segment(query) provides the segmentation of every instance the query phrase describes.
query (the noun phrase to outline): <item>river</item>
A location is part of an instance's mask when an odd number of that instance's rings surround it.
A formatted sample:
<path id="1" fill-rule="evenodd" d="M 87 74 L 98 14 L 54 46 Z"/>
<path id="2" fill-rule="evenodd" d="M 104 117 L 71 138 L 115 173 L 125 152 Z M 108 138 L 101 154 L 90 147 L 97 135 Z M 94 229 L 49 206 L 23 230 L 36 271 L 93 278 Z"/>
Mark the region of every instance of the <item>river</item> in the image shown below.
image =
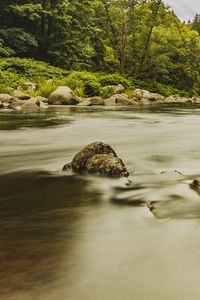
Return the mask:
<path id="1" fill-rule="evenodd" d="M 52 107 L 38 114 L 28 114 L 0 111 L 0 261 L 0 300 L 162 300 L 200 300 L 199 282 L 200 272 L 200 195 L 189 187 L 193 179 L 200 179 L 200 108 L 187 106 L 160 106 L 136 108 L 96 108 Z M 93 141 L 102 141 L 111 145 L 122 159 L 130 173 L 130 185 L 123 179 L 113 179 L 79 176 L 60 170 L 84 146 Z M 149 211 L 152 200 L 154 209 Z"/>

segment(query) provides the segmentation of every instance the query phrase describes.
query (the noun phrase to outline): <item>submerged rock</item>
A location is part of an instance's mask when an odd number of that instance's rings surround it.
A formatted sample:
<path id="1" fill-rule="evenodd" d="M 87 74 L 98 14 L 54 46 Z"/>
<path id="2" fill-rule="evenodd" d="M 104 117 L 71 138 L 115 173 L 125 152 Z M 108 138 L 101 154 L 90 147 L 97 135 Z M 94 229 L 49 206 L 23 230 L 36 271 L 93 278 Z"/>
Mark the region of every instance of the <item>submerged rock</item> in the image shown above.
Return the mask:
<path id="1" fill-rule="evenodd" d="M 76 173 L 81 174 L 90 174 L 107 176 L 114 177 L 127 177 L 129 174 L 126 168 L 121 159 L 117 156 L 115 152 L 109 145 L 102 142 L 95 142 L 90 144 L 85 147 L 77 154 L 75 156 L 72 161 L 71 166 L 72 170 Z"/>

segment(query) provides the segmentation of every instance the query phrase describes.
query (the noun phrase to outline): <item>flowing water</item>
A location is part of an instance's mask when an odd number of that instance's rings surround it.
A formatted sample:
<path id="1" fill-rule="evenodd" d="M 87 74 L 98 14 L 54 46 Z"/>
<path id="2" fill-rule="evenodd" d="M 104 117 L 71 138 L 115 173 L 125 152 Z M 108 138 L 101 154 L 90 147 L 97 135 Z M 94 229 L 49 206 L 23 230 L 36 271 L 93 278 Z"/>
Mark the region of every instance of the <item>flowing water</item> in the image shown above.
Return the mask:
<path id="1" fill-rule="evenodd" d="M 0 112 L 0 262 L 0 300 L 158 300 L 200 300 L 199 282 L 200 272 L 200 201 L 199 190 L 191 188 L 192 179 L 200 179 L 200 107 L 174 107 L 124 108 L 92 108 L 54 107 L 38 114 L 25 114 L 9 112 Z M 109 143 L 123 160 L 130 173 L 130 184 L 124 179 L 113 179 L 77 176 L 71 173 L 61 171 L 63 165 L 71 160 L 74 154 L 87 144 L 98 140 Z"/>

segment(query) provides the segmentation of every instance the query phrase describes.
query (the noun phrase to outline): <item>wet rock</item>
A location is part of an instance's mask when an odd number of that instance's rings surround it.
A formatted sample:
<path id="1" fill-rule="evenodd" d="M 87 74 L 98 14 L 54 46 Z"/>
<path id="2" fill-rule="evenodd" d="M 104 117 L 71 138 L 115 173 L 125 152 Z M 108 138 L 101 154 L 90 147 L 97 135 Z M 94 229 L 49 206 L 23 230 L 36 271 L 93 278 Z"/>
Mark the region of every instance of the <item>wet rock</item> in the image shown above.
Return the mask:
<path id="1" fill-rule="evenodd" d="M 115 94 L 117 95 L 114 95 L 108 99 L 105 99 L 104 101 L 105 105 L 110 106 L 117 105 L 121 106 L 126 105 L 124 106 L 131 105 L 137 105 L 137 101 L 136 103 L 133 99 L 130 99 L 125 96 L 120 94 Z"/>
<path id="2" fill-rule="evenodd" d="M 93 107 L 94 104 L 94 106 L 98 105 L 96 106 L 100 105 L 104 105 L 104 100 L 100 97 L 94 96 L 96 97 L 87 98 L 87 101 L 88 99 Z"/>
<path id="3" fill-rule="evenodd" d="M 164 218 L 183 219 L 188 219 L 199 218 L 200 216 L 200 203 L 198 198 L 198 201 L 189 201 L 185 199 L 174 199 L 176 200 L 160 201 L 153 201 L 150 203 L 148 203 L 148 207 L 155 217 L 160 219 Z"/>
<path id="4" fill-rule="evenodd" d="M 90 174 L 107 176 L 114 177 L 121 177 L 125 176 L 126 177 L 129 175 L 127 170 L 121 159 L 117 157 L 115 152 L 109 145 L 102 142 L 95 142 L 90 144 L 85 147 L 77 154 L 75 156 L 72 161 L 71 166 L 73 171 L 80 174 Z"/>
<path id="5" fill-rule="evenodd" d="M 30 96 L 18 90 L 15 90 L 13 93 L 13 97 L 21 100 L 27 100 L 31 98 Z"/>
<path id="6" fill-rule="evenodd" d="M 52 105 L 75 105 L 79 103 L 79 99 L 78 98 L 75 94 L 69 87 L 65 86 L 60 86 L 51 94 L 48 100 L 48 103 Z"/>
<path id="7" fill-rule="evenodd" d="M 77 106 L 91 106 L 92 105 L 89 99 L 83 99 L 79 104 L 78 102 Z"/>
<path id="8" fill-rule="evenodd" d="M 112 154 L 97 154 L 88 159 L 85 165 L 85 167 L 86 173 L 90 174 L 103 175 L 107 176 L 114 177 L 128 176 L 128 172 L 125 169 L 125 167 L 121 159 L 120 159 Z"/>
<path id="9" fill-rule="evenodd" d="M 64 170 L 62 171 L 71 170 L 72 169 L 71 164 L 72 163 L 68 163 L 64 165 L 62 170 Z"/>
<path id="10" fill-rule="evenodd" d="M 200 182 L 199 181 L 195 179 L 195 180 L 192 181 L 192 183 L 190 183 L 190 188 L 195 191 L 199 194 L 200 194 Z"/>
<path id="11" fill-rule="evenodd" d="M 21 107 L 21 111 L 25 113 L 34 113 L 39 111 L 39 106 L 33 102 L 27 102 L 29 103 L 24 103 Z"/>

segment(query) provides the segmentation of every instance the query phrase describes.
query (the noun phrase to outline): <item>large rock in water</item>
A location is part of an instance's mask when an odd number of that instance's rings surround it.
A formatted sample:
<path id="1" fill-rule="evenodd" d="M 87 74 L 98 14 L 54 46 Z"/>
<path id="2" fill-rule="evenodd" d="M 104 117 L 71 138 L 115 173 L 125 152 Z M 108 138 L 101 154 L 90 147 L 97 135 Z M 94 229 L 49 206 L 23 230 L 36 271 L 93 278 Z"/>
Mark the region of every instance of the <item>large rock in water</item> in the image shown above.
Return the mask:
<path id="1" fill-rule="evenodd" d="M 75 156 L 72 161 L 71 166 L 72 170 L 77 173 L 82 174 L 90 174 L 107 176 L 114 177 L 127 177 L 129 174 L 126 168 L 121 159 L 117 156 L 115 152 L 109 145 L 102 142 L 95 142 L 90 144 L 85 147 L 77 154 Z"/>
<path id="2" fill-rule="evenodd" d="M 60 86 L 51 94 L 48 100 L 48 103 L 54 105 L 75 105 L 80 102 L 79 101 L 78 97 L 75 94 L 69 87 L 65 86 Z"/>

